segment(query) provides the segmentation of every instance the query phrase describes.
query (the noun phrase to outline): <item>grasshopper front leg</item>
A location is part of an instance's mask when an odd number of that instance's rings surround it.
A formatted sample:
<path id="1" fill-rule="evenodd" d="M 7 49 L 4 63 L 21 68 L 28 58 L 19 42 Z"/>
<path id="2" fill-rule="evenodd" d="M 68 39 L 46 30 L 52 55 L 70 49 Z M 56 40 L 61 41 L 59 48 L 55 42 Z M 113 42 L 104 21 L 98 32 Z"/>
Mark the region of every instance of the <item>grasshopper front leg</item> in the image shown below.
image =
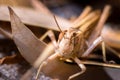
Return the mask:
<path id="1" fill-rule="evenodd" d="M 55 36 L 52 30 L 48 30 L 40 39 L 41 40 L 43 40 L 48 36 L 52 42 L 53 45 L 55 49 L 58 47 L 57 42 L 55 38 Z"/>
<path id="2" fill-rule="evenodd" d="M 81 63 L 80 58 L 79 60 L 76 56 L 74 59 L 74 60 L 81 69 L 81 71 L 72 75 L 67 79 L 70 80 L 82 74 L 86 71 L 86 69 L 85 65 Z"/>
<path id="3" fill-rule="evenodd" d="M 40 36 L 40 40 L 44 40 L 47 36 L 50 38 L 55 49 L 56 51 L 57 47 L 57 44 L 54 33 L 50 30 L 48 30 L 41 38 Z M 39 75 L 42 67 L 46 64 L 46 60 L 42 62 L 39 67 L 36 75 L 35 80 L 38 80 Z M 50 58 L 52 57 L 57 54 L 54 54 L 49 57 L 48 58 L 48 59 L 52 59 Z"/>

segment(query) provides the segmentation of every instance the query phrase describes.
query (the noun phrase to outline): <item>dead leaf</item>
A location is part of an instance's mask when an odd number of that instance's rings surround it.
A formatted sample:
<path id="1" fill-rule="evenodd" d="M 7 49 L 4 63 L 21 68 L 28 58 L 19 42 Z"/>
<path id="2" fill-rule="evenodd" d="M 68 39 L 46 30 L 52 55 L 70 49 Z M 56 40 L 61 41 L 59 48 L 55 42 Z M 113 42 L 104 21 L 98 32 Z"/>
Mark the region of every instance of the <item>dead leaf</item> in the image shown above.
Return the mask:
<path id="1" fill-rule="evenodd" d="M 12 33 L 13 39 L 22 56 L 30 63 L 33 64 L 40 55 L 46 46 L 47 45 L 43 42 L 37 39 L 37 37 L 23 24 L 19 18 L 9 6 L 10 16 L 11 21 Z"/>
<path id="2" fill-rule="evenodd" d="M 42 68 L 41 73 L 42 71 L 44 75 L 45 73 L 45 75 L 53 78 L 54 79 L 63 80 L 67 80 L 69 76 L 70 76 L 80 71 L 80 69 L 77 65 L 64 62 L 65 61 L 60 61 L 60 58 L 59 57 L 56 57 L 52 58 L 52 60 L 48 60 L 45 62 L 47 62 Z M 77 76 L 75 80 L 79 80 L 79 76 L 78 78 Z"/>

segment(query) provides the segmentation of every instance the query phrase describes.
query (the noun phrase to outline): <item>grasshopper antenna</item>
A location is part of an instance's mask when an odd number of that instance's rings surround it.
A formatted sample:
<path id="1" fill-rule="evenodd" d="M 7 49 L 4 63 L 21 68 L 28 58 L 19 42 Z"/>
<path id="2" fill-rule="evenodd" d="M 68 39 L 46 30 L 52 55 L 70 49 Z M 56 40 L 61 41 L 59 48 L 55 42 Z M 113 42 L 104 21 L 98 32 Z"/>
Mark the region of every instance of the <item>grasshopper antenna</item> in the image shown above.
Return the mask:
<path id="1" fill-rule="evenodd" d="M 58 23 L 55 15 L 53 13 L 54 20 L 55 18 L 55 24 L 56 22 L 58 29 L 59 27 L 60 32 L 63 32 L 60 27 Z"/>
<path id="2" fill-rule="evenodd" d="M 57 26 L 59 29 L 61 33 L 59 36 L 59 39 L 60 41 L 63 36 L 65 39 L 64 33 L 60 27 L 58 23 L 55 15 L 53 13 L 53 16 L 57 25 Z"/>

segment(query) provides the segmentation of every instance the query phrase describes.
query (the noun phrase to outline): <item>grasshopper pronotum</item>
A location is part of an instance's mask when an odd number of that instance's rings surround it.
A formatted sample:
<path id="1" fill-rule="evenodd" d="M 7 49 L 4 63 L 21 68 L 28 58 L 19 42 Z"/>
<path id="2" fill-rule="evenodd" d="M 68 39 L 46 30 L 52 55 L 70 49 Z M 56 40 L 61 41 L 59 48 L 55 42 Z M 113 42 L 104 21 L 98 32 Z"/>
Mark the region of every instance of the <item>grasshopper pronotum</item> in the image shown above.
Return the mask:
<path id="1" fill-rule="evenodd" d="M 51 59 L 53 58 L 51 57 L 59 56 L 60 58 L 60 60 L 64 60 L 66 61 L 70 60 L 69 61 L 77 63 L 77 64 L 81 69 L 81 71 L 75 74 L 71 75 L 68 79 L 69 80 L 85 72 L 86 68 L 84 65 L 85 64 L 82 64 L 80 59 L 78 58 L 80 57 L 84 57 L 91 53 L 96 46 L 101 43 L 103 44 L 105 44 L 101 42 L 103 42 L 102 36 L 100 36 L 100 33 L 105 22 L 109 14 L 110 8 L 110 6 L 106 6 L 103 11 L 103 14 L 102 14 L 97 26 L 95 29 L 95 30 L 97 29 L 101 30 L 97 32 L 95 36 L 94 35 L 91 36 L 94 36 L 90 41 L 86 40 L 89 38 L 85 38 L 87 33 L 88 29 L 92 29 L 90 28 L 94 26 L 91 26 L 91 25 L 96 22 L 99 18 L 100 17 L 100 13 L 97 11 L 92 12 L 86 17 L 82 20 L 81 21 L 81 22 L 74 26 L 69 28 L 68 30 L 62 31 L 59 26 L 55 17 L 54 15 L 54 17 L 55 21 L 58 26 L 59 30 L 60 28 L 61 33 L 60 33 L 58 41 L 56 41 L 54 35 L 52 31 L 48 31 L 48 35 L 50 38 L 53 44 L 55 49 L 55 53 L 49 57 L 48 56 L 48 60 Z M 41 65 L 39 69 L 36 78 L 36 80 L 40 71 L 40 68 L 41 68 L 43 64 L 44 66 L 45 60 Z M 84 24 L 82 24 L 86 21 L 89 21 Z M 105 54 L 105 50 L 104 50 L 103 51 L 104 55 Z M 88 37 L 91 35 L 87 36 Z M 103 46 L 103 50 L 104 48 Z M 105 58 L 104 60 L 106 60 Z"/>

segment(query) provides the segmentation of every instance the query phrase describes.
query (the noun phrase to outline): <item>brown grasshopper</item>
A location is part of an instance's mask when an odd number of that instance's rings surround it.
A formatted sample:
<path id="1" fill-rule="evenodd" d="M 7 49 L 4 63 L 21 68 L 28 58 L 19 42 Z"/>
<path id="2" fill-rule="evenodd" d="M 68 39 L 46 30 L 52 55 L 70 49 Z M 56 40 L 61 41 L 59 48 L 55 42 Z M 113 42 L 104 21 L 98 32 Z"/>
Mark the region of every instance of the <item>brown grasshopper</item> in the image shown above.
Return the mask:
<path id="1" fill-rule="evenodd" d="M 68 30 L 62 31 L 59 26 L 55 17 L 54 15 L 54 18 L 56 23 L 61 32 L 59 36 L 58 41 L 55 40 L 55 37 L 52 31 L 50 31 L 48 32 L 48 36 L 49 36 L 53 44 L 55 49 L 55 53 L 49 57 L 48 56 L 48 60 L 53 58 L 54 57 L 59 56 L 60 58 L 60 60 L 64 60 L 68 62 L 73 62 L 77 63 L 77 64 L 81 69 L 81 71 L 75 74 L 71 75 L 68 79 L 69 80 L 85 72 L 86 68 L 84 65 L 85 64 L 82 64 L 80 59 L 78 58 L 80 57 L 84 57 L 91 53 L 95 47 L 103 41 L 102 36 L 100 36 L 100 33 L 105 22 L 108 16 L 109 10 L 110 10 L 110 6 L 106 6 L 101 17 L 97 26 L 94 30 L 99 29 L 101 30 L 97 32 L 95 36 L 93 34 L 92 38 L 93 36 L 92 40 L 91 40 L 87 42 L 86 38 L 85 40 L 85 34 L 88 32 L 86 31 L 92 27 L 88 25 L 91 25 L 92 24 L 99 19 L 99 14 L 96 14 L 96 11 L 95 13 L 91 13 L 93 16 L 93 14 L 97 16 L 96 17 L 92 19 L 91 20 L 90 22 L 85 24 L 86 25 L 81 26 L 81 23 L 77 23 L 79 24 L 73 27 L 70 27 Z M 38 73 L 36 77 L 36 80 L 40 71 L 40 69 L 46 62 L 45 60 L 41 65 L 38 71 Z M 105 50 L 104 48 L 106 47 L 103 47 L 103 52 L 105 55 Z M 104 60 L 106 60 L 105 58 Z M 81 21 L 82 23 L 82 20 Z M 83 21 L 84 23 L 84 20 Z"/>

